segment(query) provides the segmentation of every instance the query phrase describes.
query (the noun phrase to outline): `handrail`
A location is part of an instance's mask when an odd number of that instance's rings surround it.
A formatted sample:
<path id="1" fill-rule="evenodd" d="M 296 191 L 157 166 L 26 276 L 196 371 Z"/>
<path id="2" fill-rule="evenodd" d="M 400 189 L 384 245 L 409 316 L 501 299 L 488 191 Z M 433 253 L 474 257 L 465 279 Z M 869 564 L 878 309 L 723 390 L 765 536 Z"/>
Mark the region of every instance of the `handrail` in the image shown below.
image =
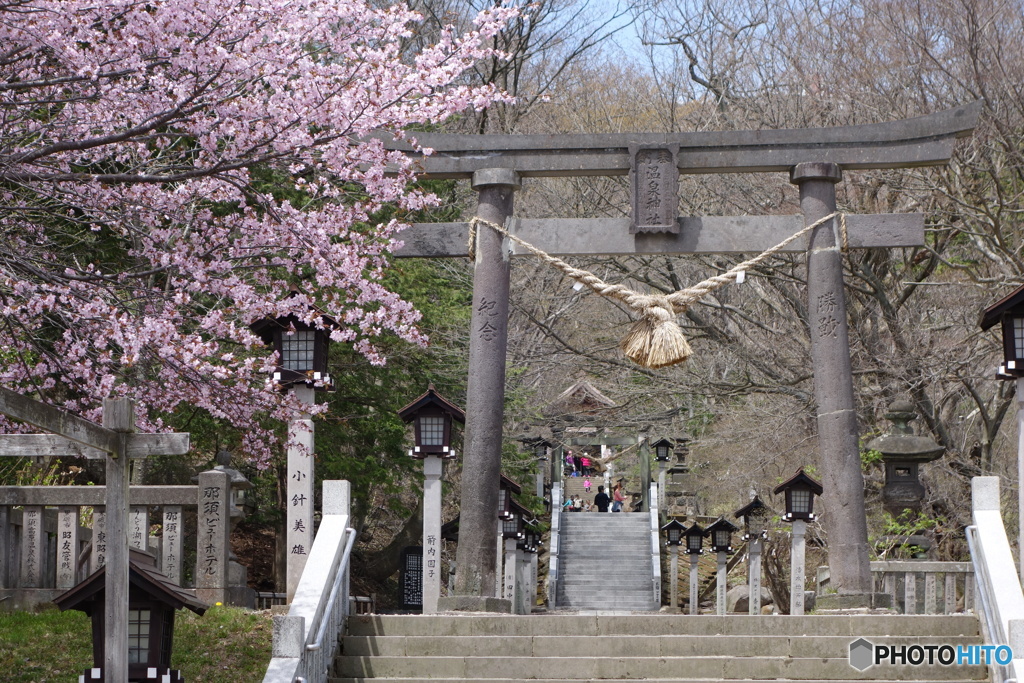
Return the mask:
<path id="1" fill-rule="evenodd" d="M 339 567 L 334 579 L 330 594 L 323 611 L 320 615 L 320 624 L 314 642 L 306 645 L 306 651 L 315 651 L 321 649 L 326 631 L 333 609 L 337 605 L 336 600 L 343 581 L 346 577 L 345 571 L 348 567 L 351 551 L 357 535 L 354 528 L 348 527 L 345 531 L 347 539 Z M 343 609 L 347 611 L 348 601 L 346 597 L 343 604 Z"/>
<path id="2" fill-rule="evenodd" d="M 972 482 L 972 501 L 973 523 L 966 531 L 977 587 L 976 603 L 981 607 L 983 634 L 988 644 L 999 646 L 1010 646 L 1013 658 L 1003 666 L 994 660 L 989 662 L 994 680 L 1006 683 L 1024 678 L 1024 597 L 1001 515 L 998 477 L 973 477 Z"/>
<path id="3" fill-rule="evenodd" d="M 1000 621 L 995 614 L 995 608 L 992 603 L 995 593 L 984 557 L 984 552 L 976 538 L 977 528 L 974 524 L 965 528 L 965 533 L 972 562 L 975 568 L 977 595 L 976 603 L 980 608 L 980 614 L 984 640 L 990 644 L 1003 644 L 1007 642 L 1006 634 Z M 1009 683 L 1017 681 L 1006 666 L 989 664 L 993 669 L 993 680 L 999 683 Z"/>
<path id="4" fill-rule="evenodd" d="M 552 483 L 551 496 L 551 512 L 552 516 L 548 557 L 549 557 L 548 574 L 548 608 L 553 609 L 557 607 L 557 590 L 560 523 L 562 511 L 562 499 L 561 482 L 557 480 Z"/>
<path id="5" fill-rule="evenodd" d="M 287 615 L 275 615 L 272 658 L 263 679 L 264 683 L 325 683 L 338 646 L 337 636 L 343 630 L 349 607 L 349 560 L 357 534 L 348 524 L 350 519 L 349 482 L 324 480 L 323 515 L 301 577 Z M 333 645 L 327 634 L 334 633 Z"/>
<path id="6" fill-rule="evenodd" d="M 659 606 L 662 601 L 661 566 L 660 521 L 658 506 L 658 482 L 650 482 L 649 500 L 651 535 L 652 574 L 652 581 L 655 601 Z"/>

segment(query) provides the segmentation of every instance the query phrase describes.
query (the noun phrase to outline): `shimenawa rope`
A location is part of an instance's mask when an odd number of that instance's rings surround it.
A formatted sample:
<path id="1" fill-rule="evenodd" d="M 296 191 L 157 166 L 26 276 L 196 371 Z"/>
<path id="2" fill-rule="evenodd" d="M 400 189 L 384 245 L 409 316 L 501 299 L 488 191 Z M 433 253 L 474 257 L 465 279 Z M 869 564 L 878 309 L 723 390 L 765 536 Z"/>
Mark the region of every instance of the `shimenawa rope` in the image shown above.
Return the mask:
<path id="1" fill-rule="evenodd" d="M 735 280 L 740 273 L 758 265 L 794 241 L 837 216 L 840 220 L 841 242 L 844 251 L 847 244 L 847 230 L 845 214 L 834 212 L 809 225 L 773 247 L 721 274 L 713 276 L 693 286 L 668 294 L 644 294 L 630 289 L 624 285 L 607 283 L 588 271 L 576 268 L 530 244 L 494 223 L 475 216 L 470 222 L 470 237 L 469 250 L 471 257 L 475 251 L 476 225 L 485 225 L 518 244 L 600 295 L 615 299 L 625 304 L 640 316 L 620 344 L 621 351 L 633 361 L 647 368 L 661 368 L 686 361 L 693 352 L 675 318 L 705 295 Z"/>

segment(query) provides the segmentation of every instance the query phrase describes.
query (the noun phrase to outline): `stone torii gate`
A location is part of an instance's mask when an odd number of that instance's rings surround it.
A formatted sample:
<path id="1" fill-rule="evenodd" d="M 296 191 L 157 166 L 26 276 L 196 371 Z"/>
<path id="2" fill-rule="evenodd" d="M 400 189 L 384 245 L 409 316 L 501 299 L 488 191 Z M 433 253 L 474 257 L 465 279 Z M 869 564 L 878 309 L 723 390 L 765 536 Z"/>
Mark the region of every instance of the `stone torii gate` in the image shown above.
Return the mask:
<path id="1" fill-rule="evenodd" d="M 835 186 L 844 171 L 941 165 L 949 161 L 955 139 L 971 134 L 982 107 L 975 104 L 900 122 L 822 129 L 655 134 L 539 135 L 524 136 L 416 134 L 418 143 L 435 151 L 426 157 L 403 143 L 387 143 L 415 158 L 426 178 L 469 179 L 478 194 L 477 218 L 506 227 L 513 234 L 552 255 L 599 255 L 762 252 L 836 210 Z M 466 431 L 455 595 L 442 601 L 439 609 L 478 611 L 500 609 L 493 595 L 495 564 L 492 535 L 501 452 L 507 335 L 510 256 L 528 253 L 491 229 L 481 228 L 476 240 L 467 397 Z M 843 593 L 864 595 L 872 591 L 850 359 L 840 240 L 834 219 L 812 230 L 805 246 L 792 243 L 788 251 L 806 250 L 810 330 L 820 454 L 832 579 Z M 740 217 L 677 217 L 679 174 L 785 172 L 799 188 L 802 216 Z M 632 176 L 632 217 L 628 219 L 520 219 L 513 217 L 513 199 L 523 177 L 626 176 Z M 923 214 L 847 216 L 848 248 L 905 247 L 924 245 Z M 469 223 L 417 224 L 401 235 L 405 243 L 397 257 L 465 257 Z"/>
<path id="2" fill-rule="evenodd" d="M 135 432 L 134 402 L 129 399 L 104 399 L 102 426 L 0 386 L 0 413 L 44 430 L 51 434 L 0 434 L 0 456 L 80 456 L 104 459 L 106 472 L 104 520 L 107 539 L 104 620 L 104 681 L 128 681 L 129 501 L 129 460 L 154 455 L 182 455 L 188 451 L 190 444 L 189 433 L 139 434 Z"/>

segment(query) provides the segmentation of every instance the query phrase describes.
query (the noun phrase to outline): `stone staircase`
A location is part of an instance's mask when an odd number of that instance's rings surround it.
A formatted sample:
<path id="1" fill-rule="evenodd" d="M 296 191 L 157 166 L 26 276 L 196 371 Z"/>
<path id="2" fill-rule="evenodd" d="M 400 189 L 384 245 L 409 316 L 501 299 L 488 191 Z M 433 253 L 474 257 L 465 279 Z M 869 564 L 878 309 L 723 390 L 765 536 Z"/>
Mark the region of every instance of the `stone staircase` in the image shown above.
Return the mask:
<path id="1" fill-rule="evenodd" d="M 483 683 L 509 683 L 527 680 L 537 683 L 561 683 L 610 680 L 642 680 L 651 683 L 693 683 L 734 680 L 763 681 L 784 679 L 806 681 L 987 681 L 987 668 L 979 665 L 873 665 L 862 672 L 848 664 L 850 643 L 862 637 L 877 645 L 980 645 L 978 619 L 969 615 L 921 616 L 885 615 L 802 616 L 726 616 L 559 614 L 518 616 L 486 615 L 351 616 L 330 683 L 358 683 L 372 680 L 404 683 L 444 680 Z"/>
<path id="2" fill-rule="evenodd" d="M 620 611 L 657 611 L 661 606 L 653 591 L 653 569 L 651 551 L 650 516 L 646 513 L 629 513 L 567 512 L 562 514 L 559 542 L 559 571 L 556 598 L 557 609 Z"/>

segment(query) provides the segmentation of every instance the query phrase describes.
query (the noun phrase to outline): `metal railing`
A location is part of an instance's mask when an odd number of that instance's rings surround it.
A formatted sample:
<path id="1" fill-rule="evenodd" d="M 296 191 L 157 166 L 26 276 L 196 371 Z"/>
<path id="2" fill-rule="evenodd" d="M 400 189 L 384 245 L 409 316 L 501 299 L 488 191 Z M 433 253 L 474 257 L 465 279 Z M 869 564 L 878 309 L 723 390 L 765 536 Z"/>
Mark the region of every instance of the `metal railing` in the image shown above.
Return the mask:
<path id="1" fill-rule="evenodd" d="M 999 664 L 996 658 L 988 663 L 994 681 L 1008 683 L 1020 680 L 1024 672 L 1024 597 L 1001 515 L 998 477 L 974 477 L 972 483 L 973 525 L 967 528 L 966 533 L 976 580 L 976 606 L 980 613 L 982 629 L 986 644 L 1011 647 L 1012 658 L 1007 664 Z"/>
<path id="2" fill-rule="evenodd" d="M 324 481 L 324 505 L 323 516 L 306 564 L 287 615 L 274 616 L 274 625 L 272 658 L 263 681 L 267 683 L 323 683 L 327 680 L 338 646 L 338 640 L 350 608 L 349 583 L 349 560 L 356 536 L 355 530 L 349 527 L 349 483 L 345 481 Z"/>
<path id="3" fill-rule="evenodd" d="M 559 563 L 559 535 L 562 510 L 562 496 L 561 483 L 557 480 L 552 483 L 551 496 L 551 527 L 550 531 L 548 581 L 547 589 L 548 609 L 554 609 L 557 605 L 557 586 Z"/>
<path id="4" fill-rule="evenodd" d="M 649 507 L 650 513 L 651 550 L 653 573 L 652 582 L 654 599 L 656 604 L 660 605 L 662 600 L 661 567 L 660 519 L 658 505 L 658 485 L 655 481 L 650 486 Z"/>

